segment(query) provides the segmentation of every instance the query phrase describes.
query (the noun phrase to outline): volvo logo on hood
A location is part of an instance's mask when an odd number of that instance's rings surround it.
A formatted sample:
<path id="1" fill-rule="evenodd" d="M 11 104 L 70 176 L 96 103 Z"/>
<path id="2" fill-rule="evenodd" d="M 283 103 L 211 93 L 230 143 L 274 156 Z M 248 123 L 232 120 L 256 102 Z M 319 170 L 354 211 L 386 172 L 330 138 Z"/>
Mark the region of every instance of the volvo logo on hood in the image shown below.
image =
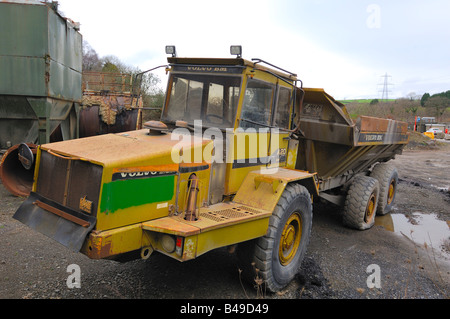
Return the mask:
<path id="1" fill-rule="evenodd" d="M 112 181 L 121 180 L 137 179 L 144 178 L 148 178 L 162 176 L 174 175 L 177 173 L 172 171 L 167 172 L 159 171 L 142 171 L 140 172 L 124 172 L 114 173 L 112 177 Z"/>

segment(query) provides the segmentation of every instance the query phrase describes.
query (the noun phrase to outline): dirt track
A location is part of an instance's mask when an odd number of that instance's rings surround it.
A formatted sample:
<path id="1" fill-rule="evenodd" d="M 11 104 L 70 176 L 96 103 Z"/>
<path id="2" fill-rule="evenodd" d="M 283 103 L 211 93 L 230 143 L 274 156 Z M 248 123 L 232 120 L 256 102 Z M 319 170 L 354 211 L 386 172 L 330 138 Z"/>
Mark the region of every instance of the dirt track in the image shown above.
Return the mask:
<path id="1" fill-rule="evenodd" d="M 156 254 L 146 261 L 138 260 L 123 264 L 107 260 L 93 261 L 80 254 L 72 252 L 55 242 L 12 219 L 13 214 L 23 200 L 12 196 L 0 184 L 0 299 L 90 298 L 163 299 L 206 299 L 210 298 L 227 299 L 243 299 L 261 297 L 268 299 L 331 298 L 377 298 L 413 298 L 438 299 L 450 297 L 450 257 L 443 255 L 445 247 L 433 247 L 413 242 L 414 234 L 400 234 L 386 229 L 390 227 L 377 225 L 370 230 L 362 232 L 349 229 L 342 226 L 340 213 L 334 207 L 315 205 L 311 243 L 300 273 L 286 289 L 277 294 L 258 293 L 252 285 L 241 282 L 235 256 L 222 249 L 211 252 L 191 262 L 180 263 L 161 255 Z M 399 171 L 400 180 L 394 214 L 409 216 L 414 213 L 434 214 L 442 221 L 450 221 L 450 194 L 440 189 L 450 186 L 450 152 L 448 148 L 440 151 L 406 151 L 394 161 Z M 69 275 L 66 268 L 72 264 L 80 265 L 81 272 L 81 288 L 69 289 L 66 282 Z M 381 288 L 367 288 L 367 267 L 374 264 L 379 266 Z"/>

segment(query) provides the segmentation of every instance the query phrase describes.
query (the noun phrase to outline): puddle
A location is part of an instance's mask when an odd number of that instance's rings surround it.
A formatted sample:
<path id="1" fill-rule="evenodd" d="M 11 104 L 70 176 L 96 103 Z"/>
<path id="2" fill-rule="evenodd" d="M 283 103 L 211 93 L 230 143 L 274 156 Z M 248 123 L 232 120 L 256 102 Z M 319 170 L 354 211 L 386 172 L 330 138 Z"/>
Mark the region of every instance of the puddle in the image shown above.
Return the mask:
<path id="1" fill-rule="evenodd" d="M 410 215 L 406 216 L 402 214 L 391 214 L 376 217 L 375 224 L 383 227 L 389 231 L 404 235 L 419 245 L 427 244 L 427 246 L 440 251 L 445 257 L 450 259 L 450 221 L 446 222 L 438 219 L 436 214 L 424 214 L 419 212 L 415 212 Z"/>

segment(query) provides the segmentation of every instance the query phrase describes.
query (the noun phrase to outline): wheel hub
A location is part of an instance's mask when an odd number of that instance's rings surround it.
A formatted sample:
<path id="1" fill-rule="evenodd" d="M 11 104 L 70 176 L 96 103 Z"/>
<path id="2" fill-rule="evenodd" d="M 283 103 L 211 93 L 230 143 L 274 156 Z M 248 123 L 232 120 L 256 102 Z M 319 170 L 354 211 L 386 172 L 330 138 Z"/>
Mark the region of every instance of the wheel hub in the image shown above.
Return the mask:
<path id="1" fill-rule="evenodd" d="M 287 250 L 291 247 L 294 242 L 295 234 L 295 228 L 291 225 L 289 225 L 289 226 L 284 237 L 283 246 L 283 250 Z"/>
<path id="2" fill-rule="evenodd" d="M 366 223 L 369 223 L 374 216 L 375 211 L 374 207 L 375 209 L 376 198 L 374 194 L 372 194 L 369 200 L 368 205 L 366 209 L 365 220 Z"/>
<path id="3" fill-rule="evenodd" d="M 279 250 L 279 259 L 281 264 L 285 266 L 289 264 L 294 258 L 300 245 L 302 229 L 302 225 L 301 218 L 299 213 L 293 213 L 288 220 L 285 225 L 280 239 Z"/>
<path id="4" fill-rule="evenodd" d="M 390 183 L 388 191 L 387 204 L 391 204 L 394 198 L 395 190 L 395 182 L 394 180 Z"/>

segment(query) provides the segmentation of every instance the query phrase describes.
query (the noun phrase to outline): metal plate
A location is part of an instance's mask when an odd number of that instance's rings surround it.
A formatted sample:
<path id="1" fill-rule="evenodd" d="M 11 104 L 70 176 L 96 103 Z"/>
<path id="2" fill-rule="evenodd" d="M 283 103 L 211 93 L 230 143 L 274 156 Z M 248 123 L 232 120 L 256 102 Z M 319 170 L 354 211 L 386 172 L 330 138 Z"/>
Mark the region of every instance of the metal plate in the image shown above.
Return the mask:
<path id="1" fill-rule="evenodd" d="M 19 208 L 16 212 L 13 218 L 67 247 L 76 252 L 80 251 L 87 235 L 90 233 L 95 226 L 96 222 L 96 218 L 79 213 L 62 206 L 37 194 L 32 192 L 29 197 Z M 34 204 L 37 200 L 65 213 L 72 215 L 89 223 L 89 227 L 84 227 L 77 224 L 42 208 L 35 204 Z"/>

